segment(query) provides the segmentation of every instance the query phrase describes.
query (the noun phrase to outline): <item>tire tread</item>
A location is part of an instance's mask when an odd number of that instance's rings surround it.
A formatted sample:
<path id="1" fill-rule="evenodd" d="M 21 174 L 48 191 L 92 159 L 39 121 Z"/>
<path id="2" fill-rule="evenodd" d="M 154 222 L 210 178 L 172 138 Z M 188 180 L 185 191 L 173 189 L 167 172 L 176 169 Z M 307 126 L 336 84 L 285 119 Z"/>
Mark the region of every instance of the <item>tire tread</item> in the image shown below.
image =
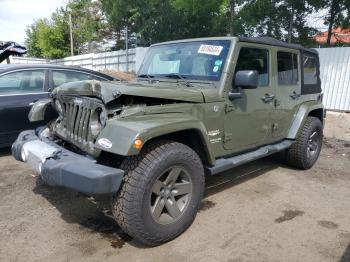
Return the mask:
<path id="1" fill-rule="evenodd" d="M 189 225 L 184 225 L 184 227 L 180 229 L 178 234 L 173 235 L 157 236 L 149 233 L 145 230 L 144 223 L 141 217 L 134 216 L 136 210 L 140 208 L 138 204 L 138 197 L 143 194 L 143 187 L 147 182 L 148 177 L 147 176 L 154 165 L 155 160 L 157 160 L 159 156 L 171 151 L 174 147 L 181 148 L 181 152 L 194 163 L 202 172 L 201 180 L 204 182 L 204 172 L 202 164 L 197 154 L 190 148 L 183 144 L 170 141 L 157 141 L 151 144 L 142 151 L 140 155 L 128 157 L 122 162 L 120 168 L 126 171 L 120 191 L 112 198 L 112 212 L 119 226 L 128 234 L 146 245 L 153 246 L 169 241 L 186 230 Z"/>
<path id="2" fill-rule="evenodd" d="M 308 116 L 310 117 L 307 117 L 306 121 L 299 134 L 295 141 L 287 152 L 287 161 L 290 165 L 295 167 L 299 169 L 305 170 L 311 168 L 314 163 L 309 163 L 305 155 L 305 150 L 306 144 L 309 138 L 309 134 L 311 129 L 315 126 L 322 127 L 322 123 L 321 122 L 318 118 Z M 321 132 L 321 142 L 323 136 Z M 323 144 L 321 143 L 320 147 Z"/>

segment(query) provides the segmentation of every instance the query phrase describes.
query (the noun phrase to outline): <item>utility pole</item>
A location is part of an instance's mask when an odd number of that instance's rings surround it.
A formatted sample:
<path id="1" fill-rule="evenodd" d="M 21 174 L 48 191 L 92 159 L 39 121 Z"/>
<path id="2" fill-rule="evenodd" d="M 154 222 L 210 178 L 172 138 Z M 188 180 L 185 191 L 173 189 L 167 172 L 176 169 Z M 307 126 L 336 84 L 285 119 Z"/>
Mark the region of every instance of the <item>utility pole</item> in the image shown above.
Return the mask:
<path id="1" fill-rule="evenodd" d="M 292 41 L 293 31 L 294 15 L 294 8 L 292 5 L 291 10 L 290 19 L 288 33 L 288 43 L 291 43 Z"/>
<path id="2" fill-rule="evenodd" d="M 230 25 L 229 29 L 231 37 L 232 35 L 233 37 L 235 33 L 234 29 L 234 25 L 235 11 L 235 0 L 231 0 L 230 3 L 230 8 L 229 6 L 230 12 Z"/>
<path id="3" fill-rule="evenodd" d="M 129 72 L 129 68 L 128 53 L 128 25 L 126 25 L 126 35 L 125 39 L 126 43 L 125 41 L 126 55 L 126 72 Z"/>
<path id="4" fill-rule="evenodd" d="M 70 34 L 70 38 L 71 52 L 71 56 L 74 56 L 73 43 L 73 37 L 72 24 L 72 20 L 71 13 L 69 13 L 69 20 Z"/>

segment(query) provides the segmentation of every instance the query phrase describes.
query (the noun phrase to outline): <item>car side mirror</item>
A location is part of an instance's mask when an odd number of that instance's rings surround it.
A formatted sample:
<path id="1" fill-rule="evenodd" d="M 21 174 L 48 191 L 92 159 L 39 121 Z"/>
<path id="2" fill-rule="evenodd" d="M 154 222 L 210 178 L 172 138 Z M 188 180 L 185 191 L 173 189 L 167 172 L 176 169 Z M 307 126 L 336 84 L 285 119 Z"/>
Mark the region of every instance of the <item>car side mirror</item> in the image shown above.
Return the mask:
<path id="1" fill-rule="evenodd" d="M 236 92 L 231 91 L 228 95 L 230 100 L 236 99 L 242 97 L 242 89 L 254 89 L 258 87 L 258 75 L 259 77 L 258 71 L 254 70 L 241 70 L 236 72 L 234 80 L 234 84 L 236 91 Z"/>
<path id="2" fill-rule="evenodd" d="M 240 87 L 244 89 L 254 89 L 258 87 L 259 76 L 258 71 L 254 70 L 242 70 L 236 72 L 234 83 L 236 87 Z"/>

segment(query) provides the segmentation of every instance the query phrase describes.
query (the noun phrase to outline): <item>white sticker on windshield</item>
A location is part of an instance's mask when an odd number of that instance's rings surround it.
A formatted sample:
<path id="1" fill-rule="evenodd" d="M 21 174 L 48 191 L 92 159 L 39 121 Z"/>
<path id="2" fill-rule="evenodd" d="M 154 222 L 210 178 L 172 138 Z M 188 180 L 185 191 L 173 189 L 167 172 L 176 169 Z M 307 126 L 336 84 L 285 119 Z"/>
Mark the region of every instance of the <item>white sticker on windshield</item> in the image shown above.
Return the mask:
<path id="1" fill-rule="evenodd" d="M 198 53 L 211 55 L 215 56 L 219 56 L 222 50 L 223 50 L 223 46 L 208 45 L 204 45 L 202 44 L 199 49 L 198 52 Z"/>

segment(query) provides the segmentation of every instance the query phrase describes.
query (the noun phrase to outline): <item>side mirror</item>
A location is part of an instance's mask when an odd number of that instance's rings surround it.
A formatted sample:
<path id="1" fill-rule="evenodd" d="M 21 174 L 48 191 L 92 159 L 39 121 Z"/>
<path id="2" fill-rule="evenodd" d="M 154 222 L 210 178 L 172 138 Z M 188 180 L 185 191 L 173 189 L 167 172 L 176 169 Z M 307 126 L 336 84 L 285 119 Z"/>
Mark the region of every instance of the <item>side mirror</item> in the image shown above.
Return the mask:
<path id="1" fill-rule="evenodd" d="M 240 70 L 242 71 L 237 71 L 234 82 L 235 86 L 238 87 L 249 89 L 253 89 L 257 88 L 259 79 L 259 76 L 258 71 L 254 70 Z"/>
<path id="2" fill-rule="evenodd" d="M 242 88 L 247 89 L 252 89 L 257 88 L 258 84 L 258 75 L 259 77 L 258 71 L 254 70 L 239 70 L 241 71 L 237 71 L 234 79 L 235 92 L 231 91 L 228 95 L 229 99 L 232 100 L 237 99 L 242 97 Z"/>

